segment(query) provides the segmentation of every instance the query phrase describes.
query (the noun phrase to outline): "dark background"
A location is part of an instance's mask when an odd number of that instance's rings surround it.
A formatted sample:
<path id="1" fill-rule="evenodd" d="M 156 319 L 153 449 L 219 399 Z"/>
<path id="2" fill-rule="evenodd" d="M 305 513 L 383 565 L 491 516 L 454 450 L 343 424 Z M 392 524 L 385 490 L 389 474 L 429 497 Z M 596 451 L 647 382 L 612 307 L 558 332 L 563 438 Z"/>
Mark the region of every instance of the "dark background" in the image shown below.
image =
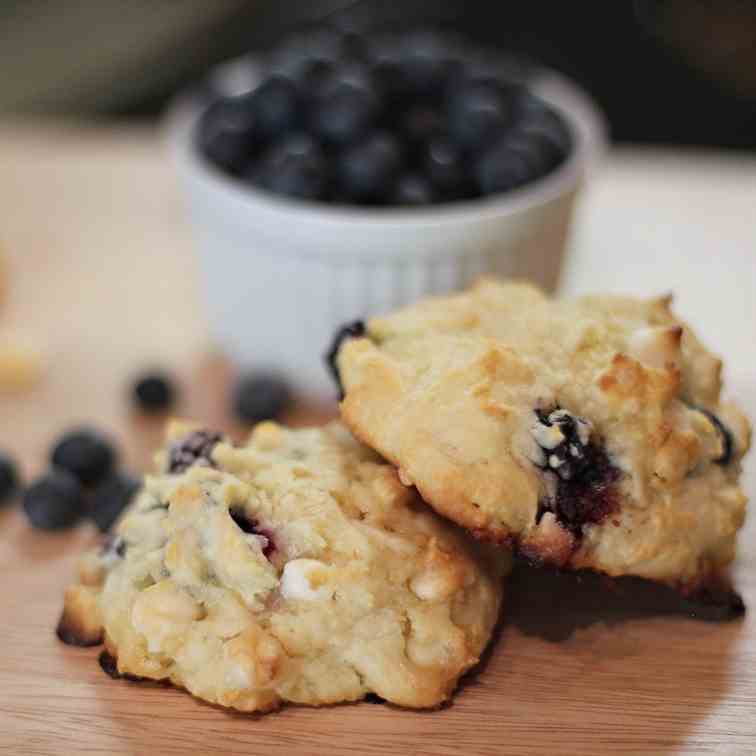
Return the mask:
<path id="1" fill-rule="evenodd" d="M 213 64 L 251 50 L 265 49 L 299 26 L 339 13 L 365 29 L 431 25 L 449 28 L 496 47 L 525 54 L 572 76 L 594 95 L 608 116 L 615 141 L 756 149 L 756 0 L 607 0 L 603 2 L 544 0 L 509 2 L 502 0 L 390 0 L 362 2 L 267 0 L 71 0 L 56 3 L 49 0 L 6 1 L 0 5 L 0 70 L 5 71 L 0 89 L 0 111 L 50 113 L 69 116 L 156 118 L 174 93 L 198 80 Z"/>

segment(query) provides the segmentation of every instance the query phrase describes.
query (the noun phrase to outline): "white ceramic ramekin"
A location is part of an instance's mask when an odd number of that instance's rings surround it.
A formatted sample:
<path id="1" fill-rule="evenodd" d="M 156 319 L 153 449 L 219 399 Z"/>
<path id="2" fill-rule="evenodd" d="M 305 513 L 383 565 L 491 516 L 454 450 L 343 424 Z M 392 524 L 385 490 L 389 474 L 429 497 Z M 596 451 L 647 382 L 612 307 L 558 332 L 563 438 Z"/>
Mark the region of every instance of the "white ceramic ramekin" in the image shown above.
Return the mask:
<path id="1" fill-rule="evenodd" d="M 575 148 L 565 163 L 549 176 L 505 195 L 420 209 L 339 207 L 278 197 L 225 176 L 197 154 L 191 138 L 202 103 L 198 98 L 183 98 L 174 105 L 167 118 L 168 138 L 189 202 L 203 272 L 211 331 L 221 348 L 241 366 L 275 367 L 286 375 L 300 394 L 317 399 L 334 397 L 334 389 L 322 359 L 336 328 L 345 322 L 383 312 L 426 295 L 459 289 L 483 273 L 529 278 L 551 291 L 556 287 L 577 189 L 606 143 L 602 118 L 586 95 L 565 78 L 548 70 L 533 78 L 532 90 L 563 113 L 573 131 Z"/>

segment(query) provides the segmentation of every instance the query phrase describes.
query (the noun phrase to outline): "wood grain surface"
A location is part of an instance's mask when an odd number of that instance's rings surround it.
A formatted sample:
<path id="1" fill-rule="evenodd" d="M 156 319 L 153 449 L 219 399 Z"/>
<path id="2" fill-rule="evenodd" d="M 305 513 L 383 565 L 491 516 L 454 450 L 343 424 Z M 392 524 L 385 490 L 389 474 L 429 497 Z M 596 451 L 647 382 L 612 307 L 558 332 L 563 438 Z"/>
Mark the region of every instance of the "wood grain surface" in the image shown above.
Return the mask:
<path id="1" fill-rule="evenodd" d="M 753 613 L 738 622 L 710 623 L 690 618 L 677 598 L 664 590 L 634 581 L 609 586 L 601 579 L 566 577 L 520 568 L 511 582 L 505 616 L 492 649 L 446 709 L 419 713 L 371 703 L 313 708 L 291 706 L 263 717 L 228 713 L 166 686 L 110 680 L 97 665 L 98 649 L 76 649 L 59 644 L 54 634 L 63 588 L 72 577 L 78 552 L 98 537 L 87 525 L 61 535 L 33 532 L 15 507 L 0 512 L 0 584 L 3 612 L 0 640 L 0 753 L 15 754 L 347 754 L 601 754 L 756 753 L 756 620 Z M 231 429 L 224 406 L 230 371 L 221 358 L 209 356 L 189 239 L 175 188 L 151 133 L 0 128 L 0 161 L 6 181 L 0 183 L 0 238 L 11 256 L 11 293 L 0 314 L 0 336 L 22 332 L 43 349 L 47 364 L 43 382 L 27 394 L 0 397 L 0 446 L 20 455 L 27 477 L 42 468 L 49 442 L 68 424 L 87 421 L 106 429 L 118 440 L 128 467 L 143 467 L 160 432 L 159 423 L 141 421 L 131 413 L 124 395 L 132 374 L 144 366 L 157 363 L 176 371 L 182 382 L 182 412 Z M 756 531 L 752 520 L 743 534 L 734 578 L 748 605 L 756 605 Z M 754 381 L 741 379 L 731 388 L 753 418 L 756 413 Z M 312 423 L 332 415 L 334 407 L 298 408 L 291 420 Z M 746 488 L 753 496 L 756 470 L 749 459 Z"/>

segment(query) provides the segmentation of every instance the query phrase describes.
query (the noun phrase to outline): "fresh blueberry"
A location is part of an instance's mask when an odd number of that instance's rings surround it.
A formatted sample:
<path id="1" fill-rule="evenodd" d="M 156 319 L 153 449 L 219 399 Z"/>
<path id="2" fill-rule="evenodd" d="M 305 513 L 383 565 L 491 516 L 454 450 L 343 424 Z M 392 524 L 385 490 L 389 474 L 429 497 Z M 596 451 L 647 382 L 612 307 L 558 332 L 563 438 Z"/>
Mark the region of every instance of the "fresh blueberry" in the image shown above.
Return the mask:
<path id="1" fill-rule="evenodd" d="M 318 143 L 309 135 L 302 133 L 295 133 L 284 138 L 272 146 L 256 169 L 256 173 L 250 176 L 252 180 L 272 192 L 301 199 L 315 200 L 323 198 L 328 187 L 328 164 Z"/>
<path id="2" fill-rule="evenodd" d="M 54 470 L 40 478 L 27 488 L 23 496 L 22 505 L 31 524 L 38 529 L 52 530 L 65 528 L 73 526 L 83 514 L 84 504 L 81 486 L 78 479 L 67 470 Z"/>
<path id="3" fill-rule="evenodd" d="M 356 320 L 345 324 L 337 330 L 328 349 L 324 357 L 327 369 L 331 374 L 338 387 L 339 399 L 343 399 L 344 393 L 337 362 L 338 353 L 344 342 L 350 339 L 363 337 L 366 333 L 365 323 L 361 320 Z"/>
<path id="4" fill-rule="evenodd" d="M 195 464 L 207 467 L 213 467 L 212 452 L 216 445 L 223 440 L 223 436 L 219 433 L 203 430 L 196 430 L 172 443 L 169 450 L 168 463 L 168 473 L 181 473 Z"/>
<path id="5" fill-rule="evenodd" d="M 8 502 L 16 491 L 18 487 L 19 478 L 16 465 L 10 457 L 4 454 L 0 453 L 0 505 Z"/>
<path id="6" fill-rule="evenodd" d="M 324 96 L 314 105 L 310 121 L 311 127 L 315 134 L 330 144 L 339 146 L 353 142 L 365 134 L 374 123 L 378 111 L 377 100 L 371 92 L 344 82 Z"/>
<path id="7" fill-rule="evenodd" d="M 201 116 L 198 124 L 197 139 L 200 152 L 222 169 L 236 174 L 242 171 L 247 162 L 259 135 L 258 118 L 250 94 L 240 96 L 223 98 L 210 105 Z"/>
<path id="8" fill-rule="evenodd" d="M 91 493 L 88 502 L 88 514 L 102 533 L 108 532 L 121 513 L 131 500 L 141 485 L 140 481 L 136 478 L 124 473 L 114 473 L 99 483 Z"/>
<path id="9" fill-rule="evenodd" d="M 434 200 L 434 192 L 433 187 L 430 181 L 422 175 L 414 174 L 405 174 L 399 177 L 390 196 L 390 204 L 412 206 L 418 206 L 431 204 Z"/>
<path id="10" fill-rule="evenodd" d="M 299 99 L 296 85 L 290 79 L 280 76 L 272 76 L 263 82 L 250 96 L 257 119 L 257 123 L 260 133 L 266 138 L 276 138 L 293 129 L 297 123 L 299 115 Z"/>
<path id="11" fill-rule="evenodd" d="M 514 134 L 504 138 L 478 158 L 475 168 L 475 175 L 480 192 L 485 195 L 510 191 L 538 178 L 548 172 L 551 166 L 550 150 L 544 149 L 544 145 L 537 140 Z"/>
<path id="12" fill-rule="evenodd" d="M 395 138 L 386 132 L 376 132 L 357 144 L 348 148 L 339 156 L 337 167 L 340 189 L 344 196 L 353 200 L 365 202 L 375 202 L 385 200 L 401 166 L 401 151 Z"/>
<path id="13" fill-rule="evenodd" d="M 403 41 L 402 48 L 403 54 L 402 65 L 409 84 L 416 97 L 427 99 L 438 99 L 446 88 L 450 79 L 456 74 L 462 64 L 456 57 L 457 52 L 450 40 L 445 36 L 433 31 L 423 31 L 410 34 Z"/>
<path id="14" fill-rule="evenodd" d="M 51 453 L 51 463 L 58 468 L 68 471 L 77 478 L 82 485 L 91 485 L 100 481 L 112 470 L 116 455 L 110 442 L 96 431 L 84 427 L 65 434 L 54 446 Z"/>
<path id="15" fill-rule="evenodd" d="M 451 136 L 462 148 L 473 151 L 478 151 L 484 148 L 505 132 L 512 120 L 512 102 L 505 89 L 488 82 L 476 82 L 460 89 L 450 97 L 448 105 L 448 125 Z"/>
<path id="16" fill-rule="evenodd" d="M 423 167 L 425 172 L 442 198 L 448 200 L 459 199 L 472 194 L 471 182 L 467 168 L 467 158 L 459 147 L 447 138 L 443 137 L 438 137 L 429 142 L 424 152 Z"/>
<path id="17" fill-rule="evenodd" d="M 538 98 L 528 93 L 524 93 L 518 100 L 516 111 L 516 119 L 513 131 L 523 136 L 539 142 L 543 151 L 548 154 L 549 161 L 552 167 L 562 162 L 569 153 L 572 145 L 572 138 L 569 130 L 563 119 L 550 107 Z"/>
<path id="18" fill-rule="evenodd" d="M 252 424 L 265 420 L 278 418 L 291 402 L 291 395 L 289 387 L 281 377 L 272 373 L 257 372 L 241 375 L 232 393 L 231 401 L 233 413 L 243 423 Z"/>
<path id="19" fill-rule="evenodd" d="M 165 373 L 149 373 L 139 377 L 134 383 L 132 391 L 133 399 L 139 409 L 148 414 L 157 414 L 166 412 L 174 406 L 176 399 L 176 390 L 172 378 Z"/>
<path id="20" fill-rule="evenodd" d="M 443 125 L 443 118 L 439 110 L 430 105 L 419 103 L 410 107 L 400 118 L 400 130 L 402 135 L 407 141 L 412 149 L 421 146 L 441 133 Z"/>

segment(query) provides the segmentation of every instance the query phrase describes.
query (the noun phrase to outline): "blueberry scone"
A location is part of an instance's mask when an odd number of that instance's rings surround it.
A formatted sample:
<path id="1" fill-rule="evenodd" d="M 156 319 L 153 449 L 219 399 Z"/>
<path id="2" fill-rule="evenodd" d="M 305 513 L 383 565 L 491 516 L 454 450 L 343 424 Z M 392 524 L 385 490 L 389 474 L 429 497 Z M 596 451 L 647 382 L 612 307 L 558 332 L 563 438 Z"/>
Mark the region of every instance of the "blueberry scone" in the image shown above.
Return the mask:
<path id="1" fill-rule="evenodd" d="M 158 454 L 160 473 L 149 477 L 105 547 L 82 558 L 78 583 L 67 590 L 58 635 L 69 642 L 93 645 L 105 639 L 104 665 L 123 676 L 169 681 L 208 701 L 243 711 L 267 711 L 286 701 L 315 705 L 358 700 L 370 692 L 407 707 L 434 707 L 449 697 L 461 675 L 475 664 L 489 640 L 498 615 L 509 556 L 481 546 L 428 509 L 388 465 L 336 423 L 320 429 L 289 430 L 270 422 L 257 426 L 246 446 L 235 446 L 218 435 L 182 424 L 173 424 L 166 447 Z"/>
<path id="2" fill-rule="evenodd" d="M 721 363 L 670 310 L 671 297 L 648 300 L 614 296 L 588 297 L 570 301 L 552 300 L 530 285 L 484 279 L 462 294 L 425 300 L 395 313 L 346 327 L 332 350 L 343 387 L 342 417 L 355 435 L 397 466 L 400 478 L 438 511 L 482 538 L 513 545 L 534 560 L 571 568 L 591 568 L 613 576 L 636 575 L 695 591 L 734 558 L 736 533 L 744 521 L 746 499 L 738 484 L 739 462 L 749 445 L 749 424 L 735 406 L 720 401 Z"/>

